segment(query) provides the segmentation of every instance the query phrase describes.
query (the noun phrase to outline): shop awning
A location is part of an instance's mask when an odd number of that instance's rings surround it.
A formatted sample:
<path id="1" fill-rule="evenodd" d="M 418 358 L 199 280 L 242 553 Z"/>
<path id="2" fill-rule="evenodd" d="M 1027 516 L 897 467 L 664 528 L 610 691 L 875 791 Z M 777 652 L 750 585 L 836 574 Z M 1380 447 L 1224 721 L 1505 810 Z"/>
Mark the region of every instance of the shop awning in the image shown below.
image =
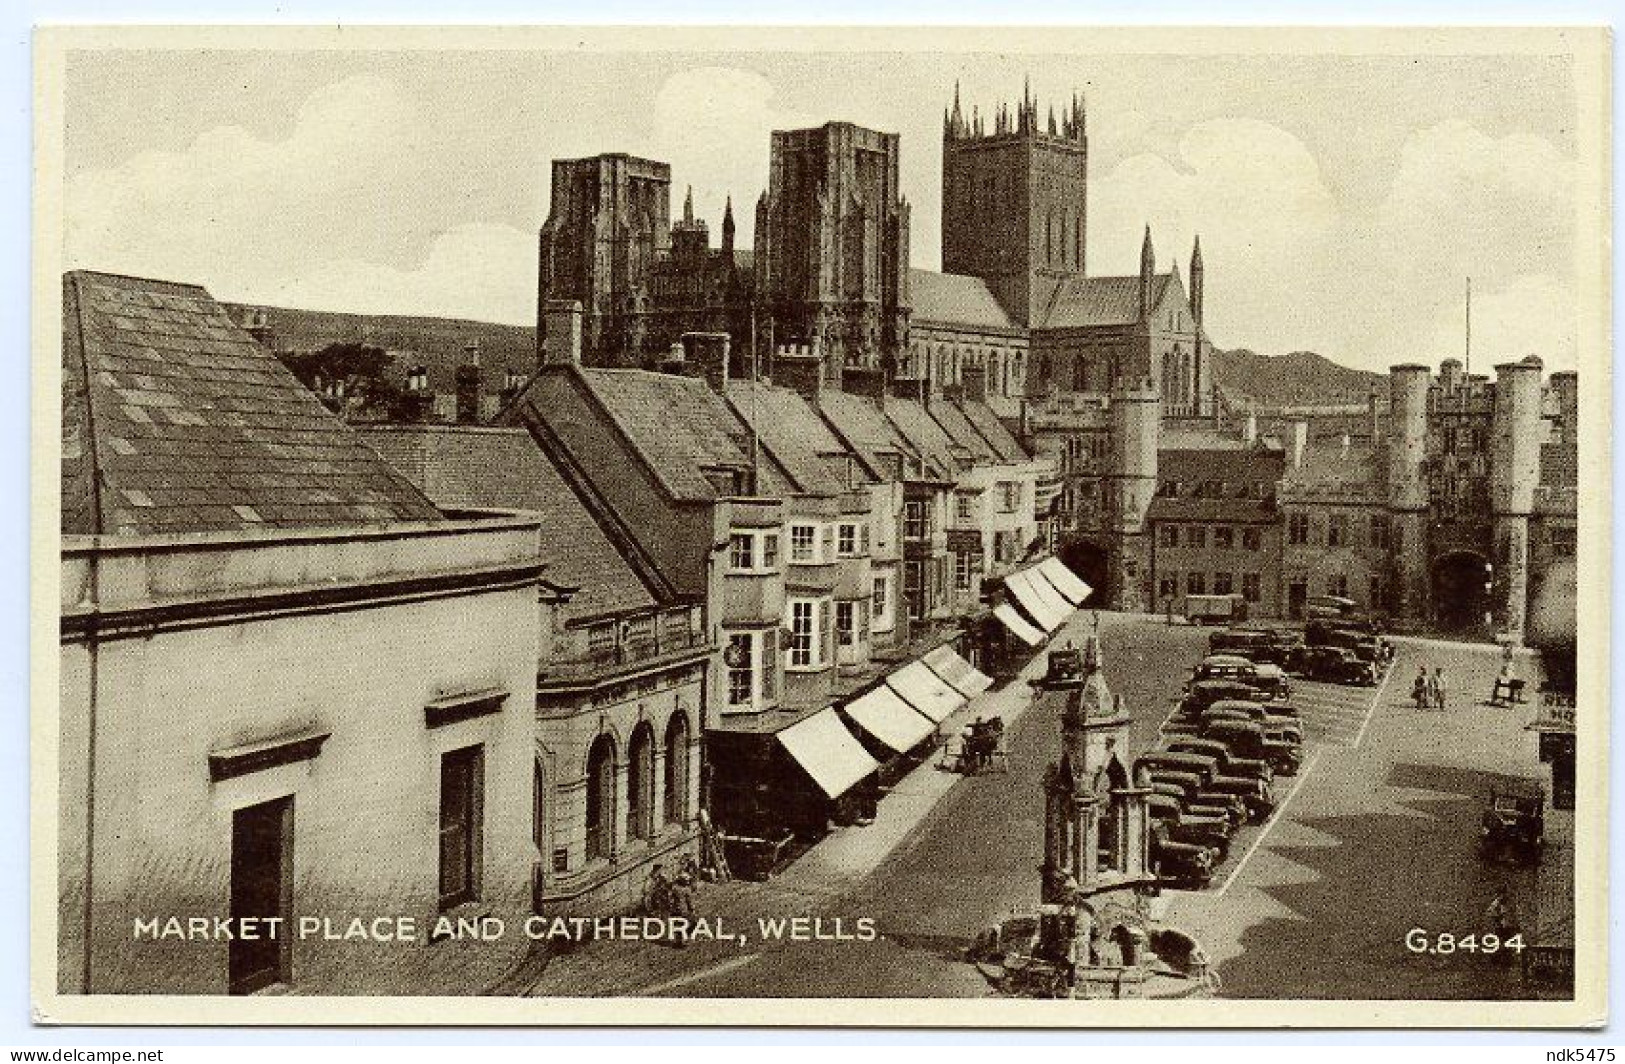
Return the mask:
<path id="1" fill-rule="evenodd" d="M 1029 646 L 1035 647 L 1041 645 L 1045 639 L 1045 634 L 1026 620 L 1011 606 L 1003 602 L 994 607 L 993 614 L 1010 631 Z"/>
<path id="2" fill-rule="evenodd" d="M 1076 607 L 1072 603 L 1036 566 L 1035 567 L 1027 571 L 1030 585 L 1052 610 L 1056 612 L 1064 619 L 1070 618 Z"/>
<path id="3" fill-rule="evenodd" d="M 921 661 L 914 661 L 887 678 L 888 685 L 919 711 L 936 723 L 940 723 L 968 700 L 946 683 Z"/>
<path id="4" fill-rule="evenodd" d="M 1008 575 L 1004 584 L 1019 604 L 1045 632 L 1052 632 L 1063 623 L 1069 610 L 1064 612 L 1058 609 L 1035 588 L 1031 575 L 1025 570 Z"/>
<path id="5" fill-rule="evenodd" d="M 993 680 L 981 672 L 949 646 L 941 646 L 921 658 L 934 672 L 956 690 L 968 698 L 977 696 L 992 686 Z"/>
<path id="6" fill-rule="evenodd" d="M 899 754 L 911 750 L 935 730 L 935 723 L 913 708 L 888 686 L 880 685 L 841 708 L 859 727 Z"/>
<path id="7" fill-rule="evenodd" d="M 1077 575 L 1057 557 L 1050 557 L 1042 562 L 1037 568 L 1075 607 L 1081 605 L 1092 592 L 1092 588 Z"/>
<path id="8" fill-rule="evenodd" d="M 777 739 L 829 798 L 838 798 L 860 781 L 878 769 L 878 765 L 841 721 L 833 709 L 827 708 L 777 733 Z"/>

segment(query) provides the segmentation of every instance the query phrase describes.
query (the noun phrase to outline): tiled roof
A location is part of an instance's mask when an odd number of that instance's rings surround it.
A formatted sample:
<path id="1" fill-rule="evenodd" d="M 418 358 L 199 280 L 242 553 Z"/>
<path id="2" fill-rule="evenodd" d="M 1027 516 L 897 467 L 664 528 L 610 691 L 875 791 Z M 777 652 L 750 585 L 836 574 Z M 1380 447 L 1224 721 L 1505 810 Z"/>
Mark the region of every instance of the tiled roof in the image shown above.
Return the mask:
<path id="1" fill-rule="evenodd" d="M 976 462 L 997 462 L 1001 460 L 1001 456 L 987 439 L 973 426 L 960 407 L 951 402 L 938 399 L 931 402 L 929 413 L 957 444 L 968 452 Z"/>
<path id="2" fill-rule="evenodd" d="M 1220 522 L 1244 524 L 1265 524 L 1274 522 L 1276 514 L 1275 508 L 1263 500 L 1232 498 L 1179 498 L 1155 497 L 1147 509 L 1147 520 L 1153 522 L 1181 521 L 1186 522 Z"/>
<path id="3" fill-rule="evenodd" d="M 430 501 L 325 408 L 272 354 L 249 337 L 202 287 L 75 270 L 64 276 L 63 390 L 63 533 L 70 534 L 123 533 L 143 534 L 357 525 L 442 519 Z"/>
<path id="4" fill-rule="evenodd" d="M 1030 457 L 994 411 L 986 403 L 978 401 L 963 401 L 956 404 L 958 408 L 984 438 L 988 440 L 1000 457 L 1008 461 L 1026 461 Z"/>
<path id="5" fill-rule="evenodd" d="M 705 475 L 706 470 L 749 470 L 750 464 L 748 429 L 702 379 L 642 370 L 589 368 L 579 371 L 585 383 L 674 498 L 711 500 L 722 494 Z M 795 490 L 767 463 L 761 464 L 761 494 L 785 494 Z"/>
<path id="6" fill-rule="evenodd" d="M 1047 328 L 1064 328 L 1131 324 L 1140 320 L 1139 290 L 1140 276 L 1071 277 L 1060 285 L 1046 307 L 1042 325 Z M 1153 308 L 1159 302 L 1170 279 L 1171 274 L 1158 274 L 1153 279 L 1151 300 Z"/>
<path id="7" fill-rule="evenodd" d="M 1285 466 L 1285 456 L 1281 450 L 1255 446 L 1248 448 L 1214 450 L 1210 449 L 1158 448 L 1158 476 L 1160 480 L 1176 480 L 1190 484 L 1206 481 L 1220 481 L 1235 485 L 1246 483 L 1265 483 L 1273 486 L 1280 478 Z"/>
<path id="8" fill-rule="evenodd" d="M 360 429 L 362 436 L 385 457 L 416 479 L 435 505 L 449 509 L 475 507 L 528 510 L 542 514 L 542 552 L 547 582 L 579 589 L 561 611 L 566 619 L 587 618 L 654 605 L 656 596 L 526 429 L 447 426 L 391 426 Z"/>
<path id="9" fill-rule="evenodd" d="M 928 322 L 989 328 L 1012 329 L 1013 324 L 982 278 L 911 268 L 909 273 L 911 320 L 915 322 Z"/>
<path id="10" fill-rule="evenodd" d="M 834 389 L 825 389 L 818 394 L 817 407 L 839 435 L 847 440 L 874 473 L 885 480 L 899 474 L 901 466 L 909 464 L 899 459 L 919 459 L 918 455 L 871 399 Z"/>
<path id="11" fill-rule="evenodd" d="M 1178 481 L 1182 492 L 1177 498 L 1160 494 L 1154 498 L 1148 511 L 1148 521 L 1220 521 L 1238 523 L 1261 523 L 1275 520 L 1275 507 L 1271 501 L 1284 466 L 1284 457 L 1281 451 L 1255 447 L 1248 449 L 1160 449 L 1158 456 L 1158 478 L 1164 484 Z M 1222 495 L 1202 497 L 1204 485 L 1221 484 Z"/>
<path id="12" fill-rule="evenodd" d="M 954 478 L 961 465 L 967 464 L 971 456 L 964 448 L 959 447 L 918 401 L 896 397 L 887 399 L 884 412 L 916 452 L 924 456 L 935 468 L 935 474 L 948 479 Z"/>
<path id="13" fill-rule="evenodd" d="M 729 404 L 742 421 L 756 426 L 762 446 L 771 453 L 802 492 L 809 494 L 838 494 L 849 486 L 843 474 L 850 453 L 803 397 L 791 389 L 743 381 L 729 383 L 727 396 Z"/>

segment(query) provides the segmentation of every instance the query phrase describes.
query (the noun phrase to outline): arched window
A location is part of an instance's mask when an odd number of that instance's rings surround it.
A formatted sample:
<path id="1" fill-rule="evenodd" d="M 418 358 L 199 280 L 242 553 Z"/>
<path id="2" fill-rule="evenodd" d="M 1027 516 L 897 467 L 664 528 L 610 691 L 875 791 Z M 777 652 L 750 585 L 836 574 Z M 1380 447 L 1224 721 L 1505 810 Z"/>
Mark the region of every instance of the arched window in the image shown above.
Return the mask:
<path id="1" fill-rule="evenodd" d="M 686 714 L 679 709 L 671 718 L 665 731 L 664 796 L 664 820 L 668 823 L 685 823 L 689 817 L 688 789 L 689 772 L 689 728 Z"/>
<path id="2" fill-rule="evenodd" d="M 586 859 L 590 861 L 609 857 L 614 850 L 615 753 L 613 740 L 606 734 L 600 734 L 594 741 L 589 753 L 587 767 L 586 810 Z"/>
<path id="3" fill-rule="evenodd" d="M 653 730 L 648 722 L 642 722 L 634 730 L 629 747 L 628 800 L 628 833 L 632 838 L 648 839 L 654 835 L 654 758 L 655 746 Z"/>

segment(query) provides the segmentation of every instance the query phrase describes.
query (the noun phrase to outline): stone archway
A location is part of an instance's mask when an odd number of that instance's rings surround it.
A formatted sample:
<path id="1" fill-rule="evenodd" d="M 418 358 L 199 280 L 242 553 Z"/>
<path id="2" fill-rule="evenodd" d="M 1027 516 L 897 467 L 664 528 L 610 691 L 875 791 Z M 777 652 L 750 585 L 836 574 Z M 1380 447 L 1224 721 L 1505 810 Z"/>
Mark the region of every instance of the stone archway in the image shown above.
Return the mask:
<path id="1" fill-rule="evenodd" d="M 1115 592 L 1110 579 L 1110 554 L 1106 548 L 1090 541 L 1077 540 L 1064 544 L 1058 552 L 1059 559 L 1091 588 L 1092 592 L 1085 605 L 1091 608 L 1100 608 L 1112 603 Z"/>
<path id="2" fill-rule="evenodd" d="M 1435 558 L 1430 568 L 1431 611 L 1434 622 L 1443 629 L 1460 632 L 1481 629 L 1491 608 L 1490 598 L 1486 585 L 1489 581 L 1490 573 L 1488 558 L 1484 554 L 1471 550 L 1455 550 Z"/>

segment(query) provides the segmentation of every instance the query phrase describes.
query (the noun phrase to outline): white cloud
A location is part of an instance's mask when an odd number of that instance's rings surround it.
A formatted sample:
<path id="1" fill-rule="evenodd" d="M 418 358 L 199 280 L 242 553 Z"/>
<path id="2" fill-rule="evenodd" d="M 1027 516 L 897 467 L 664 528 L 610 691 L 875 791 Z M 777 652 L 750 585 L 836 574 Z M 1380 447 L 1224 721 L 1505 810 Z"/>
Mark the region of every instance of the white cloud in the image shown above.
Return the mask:
<path id="1" fill-rule="evenodd" d="M 397 314 L 468 318 L 495 323 L 529 325 L 535 322 L 536 241 L 533 235 L 504 225 L 470 224 L 447 231 L 433 240 L 422 263 L 407 271 L 356 259 L 333 260 L 260 289 L 256 300 L 278 305 L 358 313 Z"/>
<path id="2" fill-rule="evenodd" d="M 390 82 L 362 75 L 329 86 L 305 100 L 286 139 L 262 141 L 237 125 L 203 131 L 183 152 L 144 152 L 115 168 L 85 172 L 69 178 L 66 189 L 65 259 L 70 266 L 111 270 L 227 286 L 252 285 L 269 268 L 324 255 L 333 241 L 355 232 L 357 219 L 369 217 L 378 186 L 393 179 L 390 161 L 408 127 L 410 109 Z"/>

